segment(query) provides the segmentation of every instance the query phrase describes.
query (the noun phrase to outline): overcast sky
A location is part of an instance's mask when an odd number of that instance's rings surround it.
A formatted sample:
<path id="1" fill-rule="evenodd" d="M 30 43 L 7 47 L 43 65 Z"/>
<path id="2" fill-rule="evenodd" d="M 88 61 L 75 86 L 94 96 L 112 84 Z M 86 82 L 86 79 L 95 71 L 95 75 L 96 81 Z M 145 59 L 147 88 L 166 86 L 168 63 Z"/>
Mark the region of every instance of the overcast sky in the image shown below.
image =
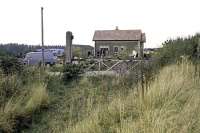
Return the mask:
<path id="1" fill-rule="evenodd" d="M 37 45 L 35 44 L 40 44 L 41 40 L 40 17 L 40 7 L 44 6 L 44 22 L 45 26 L 44 29 L 45 45 L 58 45 L 56 44 L 65 45 L 65 31 L 72 31 L 74 35 L 74 40 L 72 41 L 76 44 L 82 44 L 95 45 L 92 41 L 93 35 L 95 30 L 111 30 L 118 26 L 120 30 L 133 29 L 140 29 L 146 33 L 147 43 L 146 41 L 145 47 L 157 47 L 161 45 L 161 43 L 170 38 L 174 38 L 178 36 L 183 36 L 192 35 L 200 31 L 200 4 L 199 0 L 1 0 L 0 5 L 0 43 L 8 43 L 12 42 L 30 44 Z"/>

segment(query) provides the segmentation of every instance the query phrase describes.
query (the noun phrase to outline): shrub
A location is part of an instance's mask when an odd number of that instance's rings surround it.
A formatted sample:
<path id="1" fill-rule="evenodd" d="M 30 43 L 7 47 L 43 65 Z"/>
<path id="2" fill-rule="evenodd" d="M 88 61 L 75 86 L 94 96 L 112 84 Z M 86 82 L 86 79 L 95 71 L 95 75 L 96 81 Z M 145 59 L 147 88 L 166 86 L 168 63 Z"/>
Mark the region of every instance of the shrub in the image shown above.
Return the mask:
<path id="1" fill-rule="evenodd" d="M 23 72 L 22 70 L 21 74 L 17 75 L 20 79 L 22 81 L 23 85 L 31 85 L 37 83 L 35 84 L 40 83 L 44 83 L 45 81 L 45 84 L 48 79 L 48 75 L 44 69 L 40 67 L 24 67 Z"/>
<path id="2" fill-rule="evenodd" d="M 196 59 L 197 57 L 198 52 L 197 49 L 199 41 L 200 35 L 200 34 L 196 34 L 195 36 L 190 36 L 186 38 L 178 38 L 173 40 L 173 39 L 165 41 L 162 45 L 164 46 L 154 55 L 154 56 L 159 59 L 161 65 L 170 64 L 170 63 L 174 63 L 178 60 L 180 60 L 182 56 L 186 56 L 190 58 L 188 59 Z"/>
<path id="3" fill-rule="evenodd" d="M 18 73 L 21 73 L 23 69 L 23 65 L 17 58 L 11 57 L 4 57 L 0 59 L 1 63 L 0 61 L 0 66 L 2 70 L 6 75 Z"/>
<path id="4" fill-rule="evenodd" d="M 16 95 L 23 91 L 22 84 L 21 80 L 19 79 L 18 78 L 16 75 L 11 75 L 13 76 L 3 76 L 5 77 L 1 78 L 0 85 L 0 106 L 2 106 L 6 101 L 12 97 L 14 96 L 12 95 Z"/>
<path id="5" fill-rule="evenodd" d="M 65 83 L 72 79 L 77 78 L 79 74 L 83 73 L 83 67 L 81 65 L 71 64 L 67 64 L 64 66 L 63 75 L 63 80 Z"/>
<path id="6" fill-rule="evenodd" d="M 49 68 L 51 72 L 62 72 L 63 70 L 63 65 L 62 64 L 59 64 L 55 65 Z"/>

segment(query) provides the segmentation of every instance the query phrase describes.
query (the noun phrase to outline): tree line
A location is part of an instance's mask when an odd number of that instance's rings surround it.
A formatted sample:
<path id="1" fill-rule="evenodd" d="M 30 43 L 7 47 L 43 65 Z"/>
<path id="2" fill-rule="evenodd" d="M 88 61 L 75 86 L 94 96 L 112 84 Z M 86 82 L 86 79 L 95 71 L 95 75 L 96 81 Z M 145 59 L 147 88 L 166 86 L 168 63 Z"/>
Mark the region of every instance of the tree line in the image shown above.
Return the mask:
<path id="1" fill-rule="evenodd" d="M 31 45 L 23 44 L 13 43 L 10 43 L 6 44 L 0 44 L 0 57 L 3 56 L 12 56 L 20 58 L 23 58 L 27 52 L 34 51 L 37 49 L 41 49 L 41 46 L 39 45 Z M 49 45 L 50 46 L 45 46 L 46 49 L 53 48 L 64 48 L 64 46 L 58 45 L 53 46 Z"/>
<path id="2" fill-rule="evenodd" d="M 162 65 L 164 65 L 176 62 L 182 59 L 182 58 L 186 58 L 196 62 L 197 61 L 199 60 L 200 50 L 200 34 L 198 33 L 192 36 L 184 37 L 179 37 L 175 39 L 170 39 L 162 43 L 162 48 L 159 49 L 158 52 L 155 53 L 154 57 L 156 57 Z"/>

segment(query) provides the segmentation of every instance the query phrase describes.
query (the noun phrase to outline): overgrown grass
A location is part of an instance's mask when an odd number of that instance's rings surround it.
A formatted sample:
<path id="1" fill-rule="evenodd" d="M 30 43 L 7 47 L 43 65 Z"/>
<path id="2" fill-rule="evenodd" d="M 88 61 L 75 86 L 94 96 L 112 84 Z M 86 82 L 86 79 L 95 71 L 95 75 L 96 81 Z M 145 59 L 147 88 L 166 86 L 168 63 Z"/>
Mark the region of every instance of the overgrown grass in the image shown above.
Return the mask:
<path id="1" fill-rule="evenodd" d="M 34 113 L 34 112 L 42 107 L 46 107 L 48 104 L 49 99 L 48 98 L 48 94 L 44 86 L 42 85 L 38 85 L 36 86 L 31 88 L 29 91 L 23 92 L 19 95 L 11 97 L 5 104 L 5 105 L 0 108 L 0 131 L 9 132 L 13 132 L 14 130 L 18 130 L 20 129 L 16 129 L 19 125 L 17 124 L 23 124 L 18 122 L 21 122 L 21 120 L 25 119 L 27 120 L 31 118 L 32 113 Z"/>
<path id="2" fill-rule="evenodd" d="M 17 132 L 24 128 L 28 127 L 31 123 L 32 115 L 33 114 L 37 111 L 41 110 L 41 108 L 46 107 L 49 103 L 49 97 L 48 93 L 44 84 L 44 80 L 40 83 L 38 78 L 38 80 L 34 80 L 30 83 L 30 77 L 35 78 L 39 76 L 37 75 L 28 75 L 31 73 L 23 73 L 27 76 L 18 75 L 14 74 L 15 75 L 5 75 L 2 71 L 0 74 L 0 132 Z M 34 69 L 35 73 L 38 70 Z"/>
<path id="3" fill-rule="evenodd" d="M 18 78 L 14 76 L 12 78 L 14 82 L 7 82 L 7 84 L 13 87 L 6 87 L 13 90 L 10 97 L 4 99 L 0 109 L 0 132 L 19 132 L 58 133 L 62 132 L 71 133 L 175 133 L 179 132 L 196 133 L 200 132 L 199 123 L 200 125 L 200 79 L 199 66 L 194 66 L 191 62 L 184 61 L 176 64 L 165 67 L 153 78 L 144 94 L 144 99 L 142 99 L 140 86 L 138 85 L 136 90 L 135 78 L 131 75 L 123 77 L 102 76 L 96 77 L 84 77 L 64 83 L 59 75 L 55 75 L 47 78 L 39 71 L 28 71 L 23 75 L 28 75 L 31 73 L 36 76 L 18 80 Z M 4 81 L 0 79 L 0 88 L 6 85 Z M 1 75 L 1 79 L 5 79 L 5 77 Z M 45 106 L 45 110 L 42 110 Z"/>
<path id="4" fill-rule="evenodd" d="M 123 78 L 103 76 L 101 77 L 84 77 L 80 79 L 69 82 L 66 86 L 58 77 L 51 77 L 48 84 L 47 89 L 49 90 L 50 102 L 49 109 L 44 113 L 38 116 L 40 120 L 36 120 L 35 124 L 33 126 L 30 130 L 23 131 L 26 132 L 41 132 L 45 133 L 52 132 L 62 132 L 67 126 L 71 126 L 82 120 L 86 117 L 90 115 L 94 108 L 101 104 L 105 104 L 109 102 L 118 94 L 127 95 L 128 91 L 131 87 L 127 88 L 125 82 Z"/>
<path id="5" fill-rule="evenodd" d="M 88 103 L 89 105 L 90 113 L 81 120 L 75 124 L 67 127 L 64 132 L 75 133 L 102 133 L 106 132 L 117 133 L 159 133 L 175 133 L 179 132 L 188 133 L 196 133 L 200 132 L 200 126 L 199 128 L 200 120 L 200 82 L 199 71 L 192 63 L 184 62 L 180 64 L 172 65 L 166 67 L 160 71 L 156 78 L 151 84 L 147 92 L 145 92 L 145 96 L 143 100 L 140 95 L 140 91 L 130 90 L 128 95 L 126 96 L 115 95 L 113 99 L 110 102 L 102 104 L 101 103 L 96 105 L 95 108 L 91 108 L 92 104 Z M 90 97 L 90 101 L 94 100 Z M 87 108 L 84 110 L 87 111 Z"/>

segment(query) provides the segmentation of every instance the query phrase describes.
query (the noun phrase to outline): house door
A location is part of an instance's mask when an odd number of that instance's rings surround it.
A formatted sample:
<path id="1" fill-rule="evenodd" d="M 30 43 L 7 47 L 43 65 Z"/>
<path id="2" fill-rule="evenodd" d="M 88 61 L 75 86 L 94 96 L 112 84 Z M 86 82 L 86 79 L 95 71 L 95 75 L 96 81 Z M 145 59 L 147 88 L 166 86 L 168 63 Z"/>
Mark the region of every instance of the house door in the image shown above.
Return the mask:
<path id="1" fill-rule="evenodd" d="M 109 49 L 107 48 L 101 48 L 100 53 L 101 51 L 101 56 L 104 56 L 102 57 L 108 56 L 109 52 Z"/>

